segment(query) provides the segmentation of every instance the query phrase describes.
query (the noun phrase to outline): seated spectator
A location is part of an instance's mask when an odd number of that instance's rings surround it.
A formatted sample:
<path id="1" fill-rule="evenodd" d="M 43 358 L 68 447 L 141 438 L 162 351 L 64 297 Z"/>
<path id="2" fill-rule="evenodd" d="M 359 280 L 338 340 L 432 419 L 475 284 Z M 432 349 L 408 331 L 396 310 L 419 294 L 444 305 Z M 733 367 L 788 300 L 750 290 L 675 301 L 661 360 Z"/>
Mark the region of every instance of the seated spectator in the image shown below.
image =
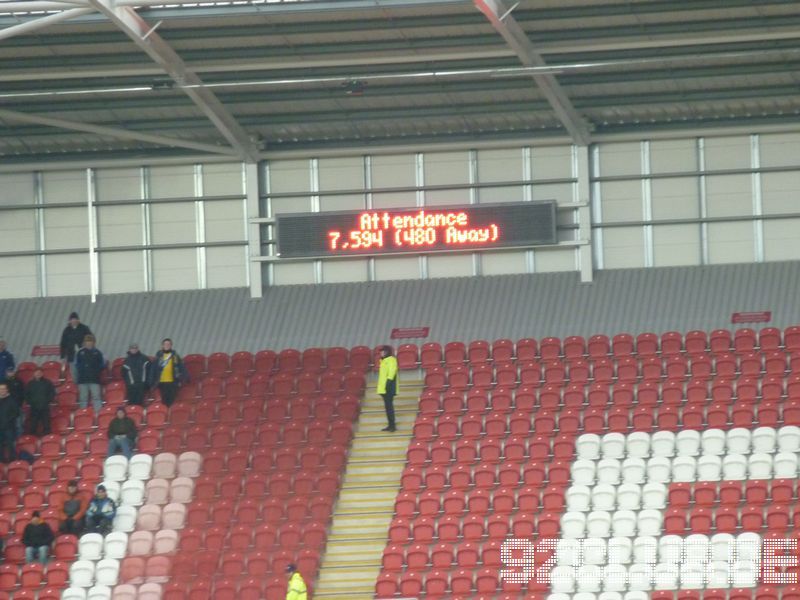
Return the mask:
<path id="1" fill-rule="evenodd" d="M 108 431 L 109 445 L 108 456 L 114 455 L 118 449 L 124 454 L 126 458 L 130 459 L 132 455 L 132 451 L 137 435 L 136 425 L 132 419 L 127 416 L 124 409 L 120 407 L 116 411 L 115 418 L 110 421 Z"/>
<path id="2" fill-rule="evenodd" d="M 30 408 L 28 427 L 28 433 L 32 435 L 46 435 L 51 433 L 50 414 L 50 406 L 55 398 L 55 388 L 50 380 L 44 378 L 42 367 L 38 367 L 34 370 L 33 377 L 25 388 L 25 400 Z M 41 426 L 41 433 L 38 432 Z"/>
<path id="3" fill-rule="evenodd" d="M 122 375 L 126 385 L 127 395 L 127 402 L 132 405 L 143 405 L 144 395 L 151 377 L 150 375 L 151 363 L 148 357 L 141 353 L 137 344 L 132 342 L 122 367 Z"/>
<path id="4" fill-rule="evenodd" d="M 54 539 L 54 535 L 52 530 L 48 524 L 42 520 L 39 511 L 33 511 L 31 521 L 24 529 L 22 540 L 25 547 L 25 555 L 26 563 L 32 563 L 37 560 L 45 566 L 48 562 L 50 547 Z"/>
<path id="5" fill-rule="evenodd" d="M 95 336 L 87 335 L 84 339 L 83 347 L 78 352 L 76 358 L 76 367 L 78 379 L 79 399 L 80 408 L 86 408 L 91 397 L 95 413 L 99 413 L 102 406 L 101 374 L 107 365 L 102 353 L 95 346 Z"/>
<path id="6" fill-rule="evenodd" d="M 9 392 L 9 388 L 7 382 L 0 382 L 0 461 L 7 463 L 11 462 L 16 459 L 15 445 L 17 437 L 16 424 L 17 426 L 17 418 L 20 412 L 17 404 Z"/>
<path id="7" fill-rule="evenodd" d="M 83 530 L 84 524 L 84 517 L 88 508 L 89 500 L 85 492 L 79 492 L 77 480 L 72 480 L 68 482 L 67 491 L 67 496 L 59 512 L 59 518 L 60 522 L 59 529 L 60 533 L 80 536 Z"/>
<path id="8" fill-rule="evenodd" d="M 0 338 L 0 374 L 6 373 L 8 369 L 15 369 L 16 366 L 14 357 L 12 353 L 7 350 L 7 345 L 5 339 Z"/>
<path id="9" fill-rule="evenodd" d="M 188 379 L 184 364 L 182 359 L 178 353 L 174 351 L 171 339 L 165 338 L 162 342 L 162 348 L 157 352 L 152 371 L 151 383 L 153 386 L 157 385 L 160 392 L 162 402 L 168 407 L 172 405 L 177 395 L 179 384 Z"/>
<path id="10" fill-rule="evenodd" d="M 108 497 L 105 486 L 99 485 L 96 489 L 96 493 L 90 502 L 86 512 L 85 533 L 99 533 L 104 536 L 111 531 L 114 518 L 116 514 L 116 505 L 112 499 Z"/>

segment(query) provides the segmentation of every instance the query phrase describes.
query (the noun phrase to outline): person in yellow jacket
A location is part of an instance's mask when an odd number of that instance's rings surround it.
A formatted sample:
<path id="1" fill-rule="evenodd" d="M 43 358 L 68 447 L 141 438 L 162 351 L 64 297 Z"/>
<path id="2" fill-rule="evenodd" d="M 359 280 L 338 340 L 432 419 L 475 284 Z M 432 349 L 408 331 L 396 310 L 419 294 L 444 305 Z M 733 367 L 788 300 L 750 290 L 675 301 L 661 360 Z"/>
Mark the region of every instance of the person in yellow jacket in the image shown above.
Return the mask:
<path id="1" fill-rule="evenodd" d="M 388 426 L 381 431 L 393 432 L 396 431 L 396 426 L 393 402 L 395 396 L 398 390 L 397 380 L 398 370 L 398 364 L 397 360 L 393 355 L 391 346 L 382 346 L 377 387 L 377 393 L 382 396 L 388 421 Z"/>
<path id="2" fill-rule="evenodd" d="M 297 570 L 296 564 L 289 564 L 286 569 L 289 579 L 286 600 L 307 600 L 307 587 L 303 578 Z"/>

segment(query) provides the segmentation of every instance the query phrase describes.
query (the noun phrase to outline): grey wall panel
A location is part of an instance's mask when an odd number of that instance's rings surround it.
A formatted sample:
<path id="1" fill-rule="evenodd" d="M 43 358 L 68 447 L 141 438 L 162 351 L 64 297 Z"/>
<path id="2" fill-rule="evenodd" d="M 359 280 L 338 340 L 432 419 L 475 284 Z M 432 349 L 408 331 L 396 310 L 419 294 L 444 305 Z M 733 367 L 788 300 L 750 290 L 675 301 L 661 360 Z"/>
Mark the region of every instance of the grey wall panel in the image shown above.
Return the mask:
<path id="1" fill-rule="evenodd" d="M 557 146 L 535 147 L 531 148 L 531 172 L 533 180 L 541 180 L 563 178 L 570 178 L 573 176 L 572 169 L 572 147 L 568 146 Z"/>
<path id="2" fill-rule="evenodd" d="M 50 296 L 71 296 L 88 294 L 90 290 L 89 261 L 88 253 L 46 256 L 47 289 Z"/>
<path id="3" fill-rule="evenodd" d="M 43 199 L 46 204 L 52 204 L 70 202 L 87 202 L 87 178 L 86 171 L 78 171 L 63 171 L 47 172 L 43 173 L 42 178 Z"/>
<path id="4" fill-rule="evenodd" d="M 83 207 L 65 208 L 48 208 L 44 214 L 44 229 L 45 249 L 74 249 L 79 248 L 88 250 L 89 244 L 89 239 L 87 213 L 88 209 Z"/>
<path id="5" fill-rule="evenodd" d="M 426 325 L 431 327 L 431 341 L 560 336 L 606 333 L 729 328 L 732 311 L 773 310 L 773 326 L 784 327 L 800 322 L 800 306 L 795 300 L 800 281 L 800 261 L 768 264 L 608 271 L 597 273 L 593 284 L 580 284 L 577 273 L 570 273 L 315 286 L 288 286 L 270 289 L 261 300 L 251 300 L 246 289 L 232 289 L 100 296 L 93 306 L 87 297 L 0 301 L 0 335 L 4 335 L 21 360 L 27 357 L 34 343 L 57 343 L 69 312 L 76 309 L 101 339 L 100 347 L 111 357 L 123 353 L 129 340 L 138 340 L 149 353 L 155 350 L 161 337 L 172 336 L 180 352 L 232 351 L 250 349 L 388 343 L 391 327 Z"/>
<path id="6" fill-rule="evenodd" d="M 194 169 L 193 165 L 179 165 L 175 166 L 169 166 L 151 167 L 149 171 L 150 185 L 150 197 L 156 199 L 161 198 L 190 197 L 194 196 Z"/>
<path id="7" fill-rule="evenodd" d="M 8 210 L 0 212 L 0 252 L 30 251 L 36 249 L 35 213 L 31 210 Z"/>
<path id="8" fill-rule="evenodd" d="M 18 204 L 32 204 L 35 196 L 34 187 L 34 183 L 35 179 L 33 173 L 23 173 L 15 174 L 0 174 L 0 206 Z"/>
<path id="9" fill-rule="evenodd" d="M 0 258 L 0 298 L 29 298 L 37 295 L 37 270 L 36 257 L 30 256 L 6 257 Z M 0 329 L 0 336 L 4 335 Z"/>
<path id="10" fill-rule="evenodd" d="M 329 158 L 319 159 L 318 165 L 319 175 L 319 189 L 323 191 L 346 190 L 355 190 L 364 188 L 364 162 L 362 157 L 356 156 L 357 157 L 333 158 Z"/>
<path id="11" fill-rule="evenodd" d="M 152 254 L 154 287 L 156 291 L 190 289 L 197 287 L 198 275 L 197 255 L 195 250 L 189 249 L 170 249 L 168 250 L 155 250 Z"/>
<path id="12" fill-rule="evenodd" d="M 124 252 L 120 251 L 103 253 L 99 255 L 98 262 L 100 274 L 100 294 L 134 293 L 144 291 L 144 263 L 142 251 L 136 251 Z"/>
<path id="13" fill-rule="evenodd" d="M 212 242 L 242 240 L 246 239 L 246 219 L 244 202 L 240 200 L 221 200 L 204 203 L 205 225 L 205 242 Z M 188 206 L 183 208 L 188 211 Z"/>
<path id="14" fill-rule="evenodd" d="M 194 205 L 181 203 L 162 203 L 154 202 L 150 208 L 152 228 L 152 243 L 157 244 L 188 243 L 193 243 L 197 241 L 197 233 Z"/>
<path id="15" fill-rule="evenodd" d="M 242 287 L 246 282 L 246 256 L 244 247 L 213 247 L 206 249 L 207 283 L 209 288 Z"/>
<path id="16" fill-rule="evenodd" d="M 143 244 L 143 223 L 141 206 L 125 204 L 120 206 L 101 206 L 97 208 L 97 222 L 99 247 L 131 246 Z"/>
<path id="17" fill-rule="evenodd" d="M 764 167 L 771 167 L 794 166 L 797 164 L 797 157 L 800 156 L 800 134 L 796 133 L 787 133 L 785 134 L 766 134 L 760 136 L 760 153 L 761 165 Z"/>
<path id="18" fill-rule="evenodd" d="M 705 167 L 707 170 L 738 169 L 745 169 L 750 168 L 751 164 L 750 139 L 749 136 L 738 136 L 734 137 L 705 138 Z"/>
<path id="19" fill-rule="evenodd" d="M 229 195 L 244 194 L 243 166 L 238 163 L 223 164 L 212 164 L 202 165 L 203 196 L 224 196 Z"/>
<path id="20" fill-rule="evenodd" d="M 650 150 L 651 154 L 650 169 L 652 173 L 668 173 L 691 172 L 696 171 L 698 164 L 696 139 L 684 139 L 682 140 L 655 140 L 650 143 Z"/>
<path id="21" fill-rule="evenodd" d="M 95 176 L 95 182 L 98 201 L 128 200 L 141 198 L 142 184 L 141 168 L 127 168 L 125 169 L 97 169 Z"/>

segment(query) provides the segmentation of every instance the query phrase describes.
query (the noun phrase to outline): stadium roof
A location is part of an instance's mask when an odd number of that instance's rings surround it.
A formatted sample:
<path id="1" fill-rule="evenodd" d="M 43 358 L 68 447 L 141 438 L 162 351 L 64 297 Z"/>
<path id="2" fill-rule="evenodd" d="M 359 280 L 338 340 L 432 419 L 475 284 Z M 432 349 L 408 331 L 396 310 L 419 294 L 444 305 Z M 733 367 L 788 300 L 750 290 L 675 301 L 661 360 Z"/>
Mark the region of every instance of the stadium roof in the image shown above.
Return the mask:
<path id="1" fill-rule="evenodd" d="M 311 0 L 203 2 L 133 0 L 0 0 L 0 159 L 3 163 L 201 155 L 256 159 L 270 152 L 323 153 L 334 150 L 461 142 L 469 140 L 570 139 L 583 143 L 614 137 L 711 129 L 782 130 L 796 126 L 800 112 L 800 2 L 787 0 Z"/>

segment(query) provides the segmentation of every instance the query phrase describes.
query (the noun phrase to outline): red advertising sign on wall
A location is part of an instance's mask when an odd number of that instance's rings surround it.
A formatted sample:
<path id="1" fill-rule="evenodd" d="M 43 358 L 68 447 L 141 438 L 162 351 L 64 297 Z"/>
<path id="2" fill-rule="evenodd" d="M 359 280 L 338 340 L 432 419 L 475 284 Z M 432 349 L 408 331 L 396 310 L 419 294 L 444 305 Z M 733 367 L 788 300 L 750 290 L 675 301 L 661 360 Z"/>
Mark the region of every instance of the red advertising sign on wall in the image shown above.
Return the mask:
<path id="1" fill-rule="evenodd" d="M 736 312 L 732 314 L 731 322 L 735 324 L 746 323 L 759 323 L 771 321 L 771 311 L 751 311 L 749 312 Z"/>
<path id="2" fill-rule="evenodd" d="M 411 327 L 407 328 L 394 328 L 391 332 L 391 339 L 403 339 L 426 338 L 429 334 L 429 327 Z"/>
<path id="3" fill-rule="evenodd" d="M 31 355 L 34 356 L 51 356 L 53 355 L 58 356 L 60 353 L 60 345 L 37 345 L 32 348 Z"/>

